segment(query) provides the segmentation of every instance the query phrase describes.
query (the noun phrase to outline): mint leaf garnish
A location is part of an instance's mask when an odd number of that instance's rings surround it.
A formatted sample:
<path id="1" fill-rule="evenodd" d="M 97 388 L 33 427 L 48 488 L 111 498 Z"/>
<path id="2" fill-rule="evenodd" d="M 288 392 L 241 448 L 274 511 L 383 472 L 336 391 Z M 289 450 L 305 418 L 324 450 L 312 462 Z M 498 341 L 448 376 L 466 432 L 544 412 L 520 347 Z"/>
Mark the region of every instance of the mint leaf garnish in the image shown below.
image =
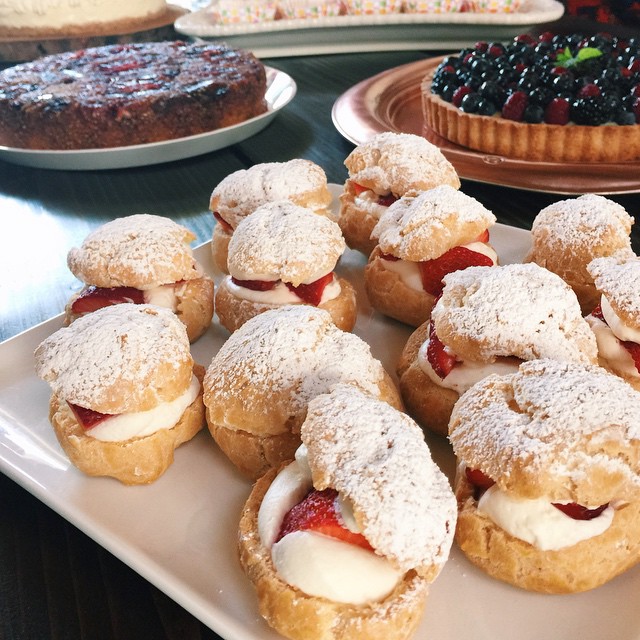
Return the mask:
<path id="1" fill-rule="evenodd" d="M 567 47 L 556 56 L 556 66 L 564 67 L 567 68 L 589 59 L 599 57 L 603 55 L 602 51 L 593 47 L 585 47 L 579 50 L 576 56 L 573 56 L 569 48 Z"/>

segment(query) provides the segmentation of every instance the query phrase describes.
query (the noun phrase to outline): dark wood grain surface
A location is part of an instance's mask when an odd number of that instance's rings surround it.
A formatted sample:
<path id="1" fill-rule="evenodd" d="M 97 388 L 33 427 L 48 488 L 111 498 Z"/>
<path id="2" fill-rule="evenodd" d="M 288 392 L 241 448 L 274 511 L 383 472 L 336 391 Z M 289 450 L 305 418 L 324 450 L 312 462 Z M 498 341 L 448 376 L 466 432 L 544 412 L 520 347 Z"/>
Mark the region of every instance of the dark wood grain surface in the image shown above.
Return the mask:
<path id="1" fill-rule="evenodd" d="M 339 95 L 357 82 L 383 70 L 423 58 L 427 54 L 419 52 L 395 52 L 273 59 L 265 62 L 290 74 L 298 84 L 298 95 L 263 132 L 239 144 L 207 155 L 168 164 L 120 170 L 79 172 L 32 169 L 0 162 L 0 267 L 0 340 L 5 340 L 60 312 L 77 283 L 65 267 L 66 252 L 92 229 L 115 217 L 145 212 L 168 216 L 192 229 L 201 243 L 210 239 L 214 222 L 207 205 L 211 189 L 228 173 L 260 162 L 307 158 L 323 166 L 330 182 L 343 183 L 347 173 L 342 162 L 353 146 L 338 134 L 331 121 L 331 106 Z M 0 473 L 0 639 L 5 640 L 124 640 L 191 640 L 219 637 L 153 586 L 11 480 Z M 561 197 L 463 181 L 463 190 L 493 210 L 500 221 L 527 229 L 537 211 Z M 640 216 L 640 195 L 615 196 L 632 215 Z M 634 230 L 634 248 L 640 249 L 639 235 Z"/>

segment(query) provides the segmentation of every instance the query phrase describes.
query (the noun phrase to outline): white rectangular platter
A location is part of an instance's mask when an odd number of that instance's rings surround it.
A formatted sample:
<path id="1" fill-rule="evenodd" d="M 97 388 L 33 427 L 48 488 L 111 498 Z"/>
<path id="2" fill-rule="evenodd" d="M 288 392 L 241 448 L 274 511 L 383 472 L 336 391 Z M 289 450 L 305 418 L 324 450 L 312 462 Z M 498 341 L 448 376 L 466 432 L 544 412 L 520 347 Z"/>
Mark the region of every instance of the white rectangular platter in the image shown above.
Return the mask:
<path id="1" fill-rule="evenodd" d="M 226 640 L 276 640 L 280 637 L 261 620 L 253 591 L 238 565 L 235 542 L 240 511 L 251 485 L 227 462 L 206 430 L 177 451 L 175 462 L 159 480 L 150 486 L 126 487 L 112 479 L 86 477 L 71 466 L 57 443 L 47 417 L 49 386 L 35 377 L 32 354 L 38 343 L 61 325 L 61 315 L 0 344 L 0 469 L 171 597 Z M 490 579 L 473 567 L 454 546 L 448 564 L 432 587 L 426 612 L 415 638 L 439 640 L 542 640 L 640 640 L 640 619 L 636 607 L 640 590 L 640 566 L 591 593 L 565 596 L 547 596 L 525 592 Z M 374 355 L 392 372 L 411 329 L 370 310 L 362 286 L 363 255 L 348 250 L 341 263 L 339 271 L 355 285 L 361 302 L 355 332 L 370 344 Z M 529 246 L 529 232 L 497 224 L 490 235 L 502 263 L 521 261 Z M 192 346 L 196 360 L 206 366 L 228 335 L 215 321 L 207 334 Z M 451 475 L 455 461 L 446 440 L 428 437 L 436 461 Z M 212 272 L 209 243 L 196 249 L 197 258 Z"/>

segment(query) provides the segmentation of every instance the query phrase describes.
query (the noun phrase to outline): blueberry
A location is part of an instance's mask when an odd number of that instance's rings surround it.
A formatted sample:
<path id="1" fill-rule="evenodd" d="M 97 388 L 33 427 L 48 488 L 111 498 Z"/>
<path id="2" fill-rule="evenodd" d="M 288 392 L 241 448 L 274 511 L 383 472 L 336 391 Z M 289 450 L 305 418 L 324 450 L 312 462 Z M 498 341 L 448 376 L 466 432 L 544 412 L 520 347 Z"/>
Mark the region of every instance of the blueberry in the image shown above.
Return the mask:
<path id="1" fill-rule="evenodd" d="M 542 106 L 533 104 L 528 104 L 524 111 L 523 120 L 528 123 L 532 123 L 534 124 L 543 122 L 544 118 L 544 109 Z"/>
<path id="2" fill-rule="evenodd" d="M 473 92 L 468 94 L 463 97 L 460 109 L 466 113 L 477 113 L 479 105 L 481 98 L 477 93 Z"/>

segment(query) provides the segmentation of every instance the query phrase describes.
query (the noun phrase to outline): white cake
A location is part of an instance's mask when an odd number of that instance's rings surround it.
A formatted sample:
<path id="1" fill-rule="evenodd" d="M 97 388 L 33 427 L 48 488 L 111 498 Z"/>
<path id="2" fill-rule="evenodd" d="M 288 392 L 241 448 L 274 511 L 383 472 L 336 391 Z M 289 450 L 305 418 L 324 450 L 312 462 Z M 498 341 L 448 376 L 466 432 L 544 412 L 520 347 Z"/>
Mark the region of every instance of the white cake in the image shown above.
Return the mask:
<path id="1" fill-rule="evenodd" d="M 97 34 L 121 33 L 157 19 L 166 14 L 168 8 L 165 0 L 0 0 L 0 37 L 40 37 L 56 35 Z"/>

